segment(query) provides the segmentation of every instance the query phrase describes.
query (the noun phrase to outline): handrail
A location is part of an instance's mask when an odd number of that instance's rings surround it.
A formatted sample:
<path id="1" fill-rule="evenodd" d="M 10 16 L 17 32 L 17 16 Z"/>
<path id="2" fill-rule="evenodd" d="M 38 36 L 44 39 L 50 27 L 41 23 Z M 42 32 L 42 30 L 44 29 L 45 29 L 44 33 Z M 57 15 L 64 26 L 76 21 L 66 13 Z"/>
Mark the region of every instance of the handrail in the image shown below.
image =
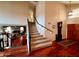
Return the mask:
<path id="1" fill-rule="evenodd" d="M 29 29 L 29 22 L 27 18 L 27 27 L 26 25 L 27 33 L 27 46 L 29 56 L 31 53 L 31 46 L 30 42 L 31 42 Z"/>
<path id="2" fill-rule="evenodd" d="M 51 32 L 53 32 L 53 31 L 42 25 L 37 21 L 36 17 L 34 17 L 34 19 L 37 23 L 38 24 L 44 28 Z"/>

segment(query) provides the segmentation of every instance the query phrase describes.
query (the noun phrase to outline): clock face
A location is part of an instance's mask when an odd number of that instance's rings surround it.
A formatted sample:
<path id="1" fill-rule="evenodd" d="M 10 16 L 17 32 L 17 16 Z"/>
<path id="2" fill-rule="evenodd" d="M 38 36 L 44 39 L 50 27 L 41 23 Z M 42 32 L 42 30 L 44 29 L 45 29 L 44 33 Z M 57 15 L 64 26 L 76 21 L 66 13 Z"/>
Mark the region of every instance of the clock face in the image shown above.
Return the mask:
<path id="1" fill-rule="evenodd" d="M 59 22 L 58 26 L 59 24 L 59 27 L 62 27 L 62 22 Z"/>
<path id="2" fill-rule="evenodd" d="M 59 27 L 62 27 L 62 24 L 60 23 Z"/>

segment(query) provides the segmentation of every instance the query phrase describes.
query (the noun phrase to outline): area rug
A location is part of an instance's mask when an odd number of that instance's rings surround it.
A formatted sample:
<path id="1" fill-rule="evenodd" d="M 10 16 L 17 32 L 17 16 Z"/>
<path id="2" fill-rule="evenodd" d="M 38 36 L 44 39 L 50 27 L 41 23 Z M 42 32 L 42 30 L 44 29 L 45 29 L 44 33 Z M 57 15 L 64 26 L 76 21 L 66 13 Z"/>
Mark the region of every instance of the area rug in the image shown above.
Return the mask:
<path id="1" fill-rule="evenodd" d="M 78 42 L 74 40 L 63 40 L 65 41 L 58 42 L 56 43 L 62 46 L 63 47 L 67 48 L 76 43 Z"/>

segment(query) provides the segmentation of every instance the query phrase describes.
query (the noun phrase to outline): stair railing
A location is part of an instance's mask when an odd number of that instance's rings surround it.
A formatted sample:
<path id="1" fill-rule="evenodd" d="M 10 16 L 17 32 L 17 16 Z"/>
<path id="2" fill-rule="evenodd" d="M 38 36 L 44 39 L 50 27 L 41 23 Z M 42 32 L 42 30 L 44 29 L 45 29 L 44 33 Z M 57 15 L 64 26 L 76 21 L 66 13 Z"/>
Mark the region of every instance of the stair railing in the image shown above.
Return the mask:
<path id="1" fill-rule="evenodd" d="M 42 27 L 53 33 L 53 31 L 42 25 L 37 21 L 36 17 L 34 17 L 35 22 L 41 26 Z"/>
<path id="2" fill-rule="evenodd" d="M 27 24 L 26 22 L 27 26 L 26 25 L 27 33 L 27 45 L 28 55 L 31 55 L 31 39 L 29 29 L 29 20 L 27 18 Z"/>

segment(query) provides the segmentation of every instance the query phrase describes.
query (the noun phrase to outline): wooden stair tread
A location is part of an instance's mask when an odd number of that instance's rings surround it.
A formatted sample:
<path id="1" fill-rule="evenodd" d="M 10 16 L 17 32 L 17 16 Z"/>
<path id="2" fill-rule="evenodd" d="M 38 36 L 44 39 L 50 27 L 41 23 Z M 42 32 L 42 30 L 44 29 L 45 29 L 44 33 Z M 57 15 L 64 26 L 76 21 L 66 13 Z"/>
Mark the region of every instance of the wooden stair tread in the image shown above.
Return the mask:
<path id="1" fill-rule="evenodd" d="M 51 40 L 45 39 L 41 40 L 37 40 L 32 42 L 31 44 L 35 44 L 42 43 L 50 41 Z"/>
<path id="2" fill-rule="evenodd" d="M 52 46 L 52 42 L 50 42 L 46 43 L 48 42 L 42 44 L 38 44 L 34 46 L 32 46 L 32 51 L 43 48 L 50 46 Z"/>
<path id="3" fill-rule="evenodd" d="M 31 41 L 35 41 L 39 40 L 48 39 L 45 37 L 39 37 L 31 39 Z"/>
<path id="4" fill-rule="evenodd" d="M 38 35 L 34 36 L 31 36 L 31 38 L 42 37 L 44 36 L 42 35 Z"/>
<path id="5" fill-rule="evenodd" d="M 50 41 L 46 42 L 37 44 L 31 44 L 31 48 L 32 47 L 38 46 L 44 44 L 51 42 L 52 41 Z"/>
<path id="6" fill-rule="evenodd" d="M 40 33 L 36 32 L 38 33 L 30 33 L 31 35 L 35 35 L 39 34 L 40 36 Z"/>
<path id="7" fill-rule="evenodd" d="M 31 37 L 40 36 L 44 36 L 42 35 L 31 35 Z"/>

